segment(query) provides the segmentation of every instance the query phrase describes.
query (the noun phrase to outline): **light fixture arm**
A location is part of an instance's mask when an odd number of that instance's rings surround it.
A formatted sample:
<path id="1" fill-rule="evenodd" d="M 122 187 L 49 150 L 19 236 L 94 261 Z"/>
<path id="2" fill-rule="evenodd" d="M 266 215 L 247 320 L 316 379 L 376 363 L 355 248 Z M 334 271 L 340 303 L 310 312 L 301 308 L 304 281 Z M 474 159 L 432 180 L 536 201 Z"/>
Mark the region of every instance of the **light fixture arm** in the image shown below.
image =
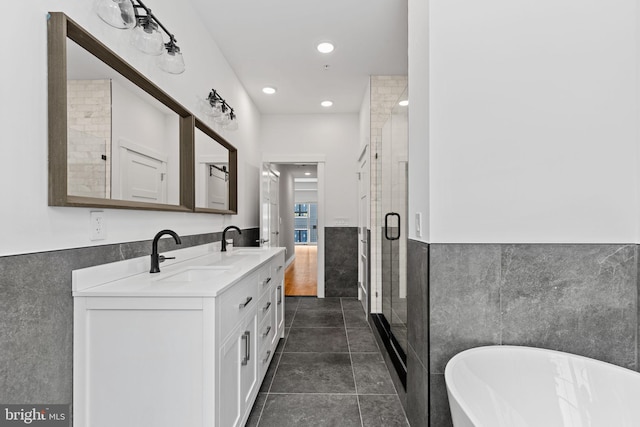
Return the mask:
<path id="1" fill-rule="evenodd" d="M 146 5 L 140 0 L 130 0 L 136 12 L 135 17 L 140 18 L 148 17 L 154 22 L 166 33 L 170 40 L 167 44 L 177 48 L 176 44 L 177 40 L 171 32 L 163 25 Z M 145 15 L 139 15 L 137 12 L 138 9 L 142 9 L 145 11 Z"/>

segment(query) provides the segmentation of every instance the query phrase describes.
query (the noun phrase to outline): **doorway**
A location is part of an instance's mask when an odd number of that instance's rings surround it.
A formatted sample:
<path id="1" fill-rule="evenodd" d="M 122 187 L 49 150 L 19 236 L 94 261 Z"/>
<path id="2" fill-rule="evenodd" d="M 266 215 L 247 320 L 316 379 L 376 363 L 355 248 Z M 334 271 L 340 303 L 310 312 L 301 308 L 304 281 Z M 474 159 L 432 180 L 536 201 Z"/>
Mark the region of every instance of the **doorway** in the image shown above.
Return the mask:
<path id="1" fill-rule="evenodd" d="M 314 161 L 272 161 L 268 164 L 279 175 L 279 246 L 286 248 L 285 295 L 290 296 L 315 296 L 319 298 L 324 298 L 324 247 L 323 218 L 324 184 L 323 180 L 324 162 Z"/>

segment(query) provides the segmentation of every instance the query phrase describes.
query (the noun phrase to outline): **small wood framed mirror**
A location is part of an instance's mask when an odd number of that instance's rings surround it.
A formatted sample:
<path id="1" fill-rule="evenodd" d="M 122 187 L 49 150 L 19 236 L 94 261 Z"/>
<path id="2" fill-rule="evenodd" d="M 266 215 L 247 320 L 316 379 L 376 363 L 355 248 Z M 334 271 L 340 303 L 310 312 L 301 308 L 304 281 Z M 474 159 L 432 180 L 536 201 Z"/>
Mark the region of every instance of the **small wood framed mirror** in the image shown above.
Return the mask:
<path id="1" fill-rule="evenodd" d="M 225 214 L 237 214 L 237 149 L 203 122 L 195 118 L 195 155 L 194 159 L 195 181 L 195 212 L 203 212 Z"/>

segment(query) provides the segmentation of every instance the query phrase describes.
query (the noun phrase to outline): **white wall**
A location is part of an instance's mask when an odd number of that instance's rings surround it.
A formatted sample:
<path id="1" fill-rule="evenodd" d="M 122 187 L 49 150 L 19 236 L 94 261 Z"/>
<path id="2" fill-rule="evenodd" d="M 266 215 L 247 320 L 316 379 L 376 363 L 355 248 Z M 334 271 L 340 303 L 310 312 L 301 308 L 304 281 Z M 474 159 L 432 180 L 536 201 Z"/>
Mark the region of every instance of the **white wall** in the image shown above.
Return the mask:
<path id="1" fill-rule="evenodd" d="M 149 239 L 162 228 L 170 228 L 183 235 L 220 231 L 230 223 L 244 228 L 258 226 L 258 193 L 260 154 L 259 141 L 260 115 L 232 70 L 188 3 L 165 0 L 154 0 L 153 11 L 176 36 L 185 58 L 187 68 L 184 74 L 176 76 L 165 73 L 157 68 L 153 58 L 138 54 L 129 42 L 127 33 L 104 24 L 91 9 L 93 2 L 85 0 L 33 0 L 24 2 L 12 2 L 5 5 L 5 15 L 20 18 L 8 20 L 0 29 L 2 40 L 9 40 L 2 54 L 14 60 L 0 70 L 0 126 L 3 142 L 0 146 L 0 174 L 2 206 L 0 220 L 4 230 L 0 244 L 0 255 L 5 255 Z M 217 89 L 238 114 L 240 129 L 234 132 L 220 131 L 239 150 L 239 215 L 235 216 L 119 210 L 106 210 L 107 240 L 92 242 L 89 238 L 89 209 L 48 207 L 47 194 L 47 47 L 46 16 L 48 11 L 63 11 L 204 121 L 204 116 L 197 111 L 197 96 L 204 97 L 212 87 Z"/>
<path id="2" fill-rule="evenodd" d="M 432 0 L 408 0 L 408 70 L 409 82 L 408 86 L 409 98 L 408 121 L 409 145 L 409 161 L 408 206 L 409 212 L 408 223 L 408 233 L 410 238 L 426 242 L 430 241 L 430 195 L 429 124 L 430 120 L 429 107 L 429 7 Z M 420 235 L 416 234 L 416 213 L 421 214 Z"/>
<path id="3" fill-rule="evenodd" d="M 467 0 L 431 1 L 428 9 L 417 0 L 410 0 L 410 63 L 411 215 L 418 210 L 431 209 L 430 242 L 568 242 L 617 243 L 636 242 L 638 222 L 637 105 L 637 6 L 634 0 L 583 2 L 575 0 L 516 2 L 505 0 L 478 2 Z M 428 158 L 424 143 L 428 141 L 430 193 L 425 189 L 424 174 L 415 168 Z M 415 53 L 428 46 L 429 55 Z M 428 122 L 428 132 L 418 121 Z"/>
<path id="4" fill-rule="evenodd" d="M 266 115 L 262 117 L 262 150 L 272 158 L 292 158 L 320 154 L 326 158 L 326 183 L 325 210 L 326 226 L 357 226 L 357 163 L 359 152 L 359 114 L 324 114 L 322 115 Z"/>

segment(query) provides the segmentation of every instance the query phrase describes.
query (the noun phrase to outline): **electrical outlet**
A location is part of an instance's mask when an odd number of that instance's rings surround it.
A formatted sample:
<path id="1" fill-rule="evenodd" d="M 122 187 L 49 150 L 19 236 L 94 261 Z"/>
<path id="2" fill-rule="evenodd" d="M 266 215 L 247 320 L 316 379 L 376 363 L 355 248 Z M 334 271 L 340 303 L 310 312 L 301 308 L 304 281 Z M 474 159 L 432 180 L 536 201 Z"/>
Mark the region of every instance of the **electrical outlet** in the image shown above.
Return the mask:
<path id="1" fill-rule="evenodd" d="M 102 240 L 106 239 L 106 229 L 105 216 L 103 211 L 90 211 L 90 240 L 94 241 L 97 240 Z"/>

